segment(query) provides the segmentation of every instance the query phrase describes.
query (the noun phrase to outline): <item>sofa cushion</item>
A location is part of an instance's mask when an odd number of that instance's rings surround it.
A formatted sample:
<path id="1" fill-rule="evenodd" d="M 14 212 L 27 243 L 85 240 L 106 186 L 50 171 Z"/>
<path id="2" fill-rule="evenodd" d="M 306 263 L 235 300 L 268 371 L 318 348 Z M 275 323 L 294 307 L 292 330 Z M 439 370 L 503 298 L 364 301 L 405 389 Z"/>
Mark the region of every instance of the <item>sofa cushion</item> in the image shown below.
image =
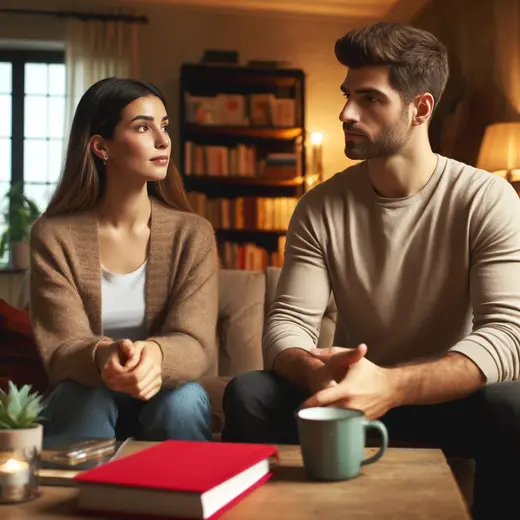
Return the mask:
<path id="1" fill-rule="evenodd" d="M 264 319 L 265 293 L 265 275 L 263 271 L 226 270 L 220 270 L 219 279 L 219 308 L 217 329 L 219 344 L 219 376 L 233 376 L 246 371 L 261 369 L 263 365 L 261 342 Z"/>
<path id="2" fill-rule="evenodd" d="M 222 400 L 225 389 L 232 377 L 204 377 L 199 381 L 207 393 L 211 403 L 211 432 L 214 434 L 220 434 L 224 426 L 225 416 L 223 411 Z"/>
<path id="3" fill-rule="evenodd" d="M 219 348 L 219 376 L 210 376 L 202 378 L 200 382 L 208 394 L 212 406 L 211 423 L 211 430 L 214 436 L 219 436 L 224 424 L 224 413 L 222 407 L 222 399 L 226 386 L 232 377 L 240 373 L 263 368 L 263 364 L 261 342 L 264 319 L 265 295 L 265 273 L 260 271 L 252 271 L 221 269 L 219 275 L 219 305 L 217 329 Z"/>
<path id="4" fill-rule="evenodd" d="M 336 326 L 337 314 L 337 308 L 332 293 L 327 306 L 325 310 L 320 327 L 319 336 L 317 346 L 318 348 L 329 347 L 333 345 L 333 340 Z M 266 270 L 266 297 L 265 295 L 266 304 L 265 313 L 267 313 L 276 296 L 276 290 L 281 270 L 279 267 L 268 267 Z"/>
<path id="5" fill-rule="evenodd" d="M 44 393 L 49 385 L 47 375 L 38 354 L 27 312 L 11 305 L 0 299 L 0 388 L 6 390 L 10 380 L 19 387 L 26 384 L 31 385 L 33 391 Z"/>

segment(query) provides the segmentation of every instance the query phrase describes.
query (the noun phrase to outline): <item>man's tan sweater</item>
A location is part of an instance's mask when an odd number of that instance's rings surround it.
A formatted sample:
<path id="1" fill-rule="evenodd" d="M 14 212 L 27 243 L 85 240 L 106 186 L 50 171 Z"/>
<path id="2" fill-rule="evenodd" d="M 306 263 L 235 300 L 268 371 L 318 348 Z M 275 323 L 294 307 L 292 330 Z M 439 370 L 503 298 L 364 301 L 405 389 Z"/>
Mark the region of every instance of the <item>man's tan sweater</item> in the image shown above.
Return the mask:
<path id="1" fill-rule="evenodd" d="M 426 185 L 417 193 L 406 198 L 388 199 L 377 196 L 370 184 L 365 163 L 360 163 L 338 174 L 309 192 L 300 200 L 291 221 L 286 244 L 285 261 L 278 287 L 277 296 L 268 316 L 263 342 L 266 367 L 271 367 L 276 356 L 287 347 L 309 349 L 317 343 L 319 325 L 332 289 L 338 310 L 335 346 L 353 347 L 362 342 L 368 345 L 368 358 L 379 365 L 388 366 L 439 356 L 451 350 L 462 353 L 474 361 L 490 383 L 518 378 L 520 374 L 520 201 L 512 186 L 499 177 L 438 155 L 437 167 Z"/>
<path id="2" fill-rule="evenodd" d="M 216 361 L 216 328 L 218 297 L 218 263 L 213 229 L 207 221 L 196 215 L 174 210 L 152 198 L 151 231 L 147 267 L 146 296 L 146 322 L 149 339 L 158 343 L 163 353 L 163 378 L 166 385 L 173 386 L 183 381 L 198 379 L 212 370 Z M 32 323 L 37 344 L 52 385 L 68 379 L 92 386 L 102 384 L 94 359 L 95 348 L 103 337 L 101 309 L 101 267 L 99 254 L 97 220 L 92 212 L 54 217 L 42 217 L 34 224 L 31 234 L 30 305 Z"/>

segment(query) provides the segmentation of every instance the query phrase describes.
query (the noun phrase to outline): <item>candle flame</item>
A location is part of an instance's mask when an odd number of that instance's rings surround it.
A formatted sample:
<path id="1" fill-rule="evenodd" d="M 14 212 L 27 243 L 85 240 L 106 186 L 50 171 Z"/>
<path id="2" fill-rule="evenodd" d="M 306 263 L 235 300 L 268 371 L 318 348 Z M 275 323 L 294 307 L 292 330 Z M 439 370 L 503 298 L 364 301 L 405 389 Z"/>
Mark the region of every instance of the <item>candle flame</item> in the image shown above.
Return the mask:
<path id="1" fill-rule="evenodd" d="M 13 459 L 9 459 L 2 465 L 0 465 L 0 472 L 9 473 L 14 473 L 18 472 L 27 467 L 27 463 L 25 462 L 21 462 Z"/>
<path id="2" fill-rule="evenodd" d="M 315 145 L 321 144 L 323 140 L 323 134 L 319 132 L 313 132 L 310 137 L 311 143 Z"/>

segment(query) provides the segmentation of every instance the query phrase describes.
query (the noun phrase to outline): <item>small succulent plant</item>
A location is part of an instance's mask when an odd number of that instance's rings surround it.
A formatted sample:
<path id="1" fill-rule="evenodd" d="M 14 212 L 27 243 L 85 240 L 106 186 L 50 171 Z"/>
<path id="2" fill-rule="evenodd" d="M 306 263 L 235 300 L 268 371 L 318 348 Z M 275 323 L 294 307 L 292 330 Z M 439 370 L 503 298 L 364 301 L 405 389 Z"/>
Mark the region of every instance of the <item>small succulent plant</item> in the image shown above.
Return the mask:
<path id="1" fill-rule="evenodd" d="M 7 393 L 0 389 L 0 429 L 23 429 L 33 427 L 44 418 L 40 414 L 44 407 L 41 402 L 42 396 L 36 392 L 30 393 L 31 385 L 24 385 L 20 390 L 9 380 L 9 390 Z"/>

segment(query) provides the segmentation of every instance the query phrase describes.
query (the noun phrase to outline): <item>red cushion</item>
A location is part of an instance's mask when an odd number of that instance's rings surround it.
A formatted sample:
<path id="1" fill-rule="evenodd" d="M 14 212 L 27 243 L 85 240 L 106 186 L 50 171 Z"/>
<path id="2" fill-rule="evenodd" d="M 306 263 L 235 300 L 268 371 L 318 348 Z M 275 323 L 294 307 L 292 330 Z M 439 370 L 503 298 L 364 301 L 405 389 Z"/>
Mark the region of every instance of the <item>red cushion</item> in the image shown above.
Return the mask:
<path id="1" fill-rule="evenodd" d="M 31 385 L 33 391 L 45 392 L 49 385 L 48 378 L 38 354 L 28 314 L 27 312 L 11 305 L 0 298 L 0 387 L 6 391 L 9 379 L 19 387 L 25 384 Z"/>

